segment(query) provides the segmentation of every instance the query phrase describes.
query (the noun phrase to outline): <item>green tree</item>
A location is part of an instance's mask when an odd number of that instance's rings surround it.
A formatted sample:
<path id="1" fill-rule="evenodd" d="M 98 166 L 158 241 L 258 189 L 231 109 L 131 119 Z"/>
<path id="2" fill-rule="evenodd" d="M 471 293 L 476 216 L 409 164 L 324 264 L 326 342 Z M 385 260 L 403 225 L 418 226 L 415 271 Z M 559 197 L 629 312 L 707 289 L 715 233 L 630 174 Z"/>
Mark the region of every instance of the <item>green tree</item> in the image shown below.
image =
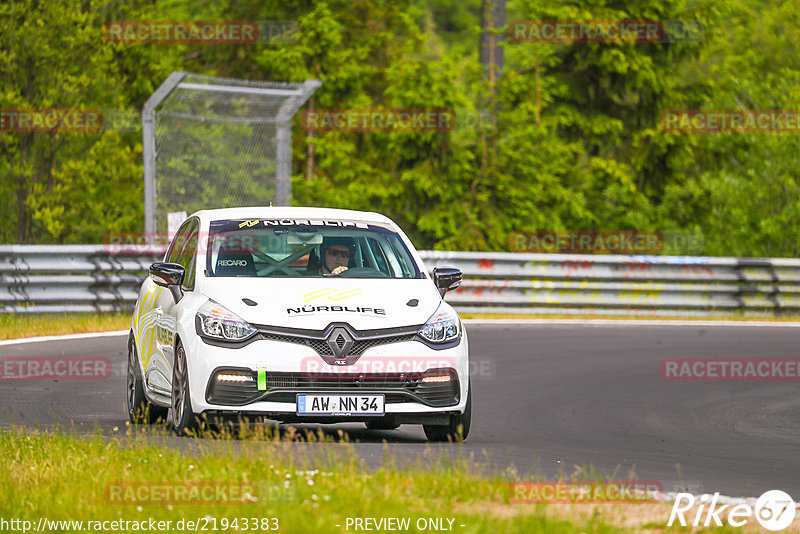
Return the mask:
<path id="1" fill-rule="evenodd" d="M 8 110 L 92 110 L 123 107 L 124 100 L 117 90 L 118 80 L 111 47 L 105 41 L 100 27 L 93 24 L 93 11 L 101 4 L 93 2 L 83 5 L 76 1 L 40 1 L 29 0 L 0 5 L 0 108 Z M 22 243 L 54 240 L 62 241 L 76 229 L 82 229 L 68 238 L 97 240 L 116 223 L 103 216 L 113 199 L 96 194 L 82 180 L 93 174 L 101 181 L 128 179 L 138 164 L 135 158 L 113 167 L 101 159 L 113 154 L 130 152 L 121 137 L 111 132 L 88 133 L 55 130 L 42 132 L 24 131 L 0 131 L 0 173 L 3 177 L 3 187 L 13 200 L 4 209 L 8 219 L 3 227 L 2 240 Z M 83 197 L 92 210 L 75 212 L 69 209 L 68 199 Z M 85 176 L 66 170 L 79 167 Z M 131 188 L 132 182 L 124 180 L 124 186 Z"/>

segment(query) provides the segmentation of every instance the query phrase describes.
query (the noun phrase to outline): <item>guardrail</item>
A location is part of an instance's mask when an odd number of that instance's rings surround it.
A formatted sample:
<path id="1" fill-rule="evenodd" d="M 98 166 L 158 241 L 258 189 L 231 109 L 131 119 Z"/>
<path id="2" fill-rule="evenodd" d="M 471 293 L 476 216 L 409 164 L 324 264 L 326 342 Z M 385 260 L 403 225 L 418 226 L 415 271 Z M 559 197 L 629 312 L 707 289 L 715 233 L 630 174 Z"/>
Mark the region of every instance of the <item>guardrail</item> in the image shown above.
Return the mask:
<path id="1" fill-rule="evenodd" d="M 37 246 L 17 245 L 0 246 L 0 312 L 25 313 L 114 311 L 131 311 L 138 296 L 138 290 L 146 275 L 149 265 L 159 257 L 164 256 L 151 253 L 118 255 L 108 253 L 104 245 Z"/>
<path id="2" fill-rule="evenodd" d="M 447 299 L 461 312 L 509 314 L 516 313 L 567 314 L 712 316 L 738 312 L 754 316 L 774 316 L 800 313 L 800 259 L 746 259 L 711 257 L 577 255 L 422 251 L 421 256 L 429 269 L 437 265 L 454 265 L 464 271 L 464 282 L 458 290 L 448 294 Z M 102 245 L 47 246 L 0 245 L 0 312 L 11 313 L 83 312 L 96 311 L 131 311 L 150 263 L 162 257 L 156 249 L 137 254 L 114 254 Z"/>
<path id="3" fill-rule="evenodd" d="M 751 316 L 795 315 L 800 313 L 800 260 L 779 258 L 767 259 L 744 259 L 717 257 L 582 255 L 448 252 L 424 252 L 423 259 L 430 265 L 451 263 L 463 269 L 465 281 L 460 289 L 447 298 L 460 311 L 471 313 L 514 313 L 679 316 L 709 316 L 739 313 Z"/>

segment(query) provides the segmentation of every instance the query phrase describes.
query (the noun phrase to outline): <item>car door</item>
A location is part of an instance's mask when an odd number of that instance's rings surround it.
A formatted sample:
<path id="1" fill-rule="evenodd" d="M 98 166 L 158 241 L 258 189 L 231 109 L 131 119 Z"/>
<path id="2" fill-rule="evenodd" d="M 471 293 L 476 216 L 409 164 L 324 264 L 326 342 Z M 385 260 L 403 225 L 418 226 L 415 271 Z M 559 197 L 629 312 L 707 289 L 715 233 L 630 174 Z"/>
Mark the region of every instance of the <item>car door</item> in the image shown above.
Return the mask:
<path id="1" fill-rule="evenodd" d="M 145 372 L 145 380 L 150 388 L 163 395 L 171 395 L 172 364 L 174 356 L 174 344 L 176 329 L 176 303 L 170 290 L 156 285 L 148 310 L 145 322 L 147 333 L 145 337 L 145 349 L 142 353 L 142 361 Z M 188 220 L 181 226 L 165 256 L 165 262 L 182 264 L 186 269 L 190 261 L 185 261 L 190 249 L 196 249 L 197 233 L 199 222 L 195 217 Z M 184 285 L 188 282 L 185 276 Z M 195 244 L 191 245 L 193 239 Z"/>
<path id="2" fill-rule="evenodd" d="M 165 300 L 160 317 L 160 333 L 162 338 L 161 351 L 161 356 L 167 366 L 171 383 L 172 368 L 174 362 L 175 344 L 177 332 L 177 317 L 178 305 L 170 293 L 170 298 Z M 188 227 L 188 234 L 178 255 L 174 262 L 183 266 L 185 273 L 181 289 L 184 294 L 194 290 L 195 282 L 195 269 L 199 235 L 199 221 L 195 218 Z"/>

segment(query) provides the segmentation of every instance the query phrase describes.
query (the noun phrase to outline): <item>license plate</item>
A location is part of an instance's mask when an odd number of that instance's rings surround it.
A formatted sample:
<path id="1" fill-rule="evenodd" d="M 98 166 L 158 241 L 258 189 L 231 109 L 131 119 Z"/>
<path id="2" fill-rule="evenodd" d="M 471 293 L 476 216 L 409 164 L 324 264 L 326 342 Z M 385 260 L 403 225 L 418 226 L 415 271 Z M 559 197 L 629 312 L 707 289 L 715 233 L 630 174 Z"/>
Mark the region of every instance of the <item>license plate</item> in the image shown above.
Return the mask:
<path id="1" fill-rule="evenodd" d="M 327 394 L 323 395 L 313 394 L 297 394 L 297 415 L 330 415 L 337 416 L 360 415 L 371 415 L 384 416 L 384 394 L 363 395 L 341 394 Z"/>

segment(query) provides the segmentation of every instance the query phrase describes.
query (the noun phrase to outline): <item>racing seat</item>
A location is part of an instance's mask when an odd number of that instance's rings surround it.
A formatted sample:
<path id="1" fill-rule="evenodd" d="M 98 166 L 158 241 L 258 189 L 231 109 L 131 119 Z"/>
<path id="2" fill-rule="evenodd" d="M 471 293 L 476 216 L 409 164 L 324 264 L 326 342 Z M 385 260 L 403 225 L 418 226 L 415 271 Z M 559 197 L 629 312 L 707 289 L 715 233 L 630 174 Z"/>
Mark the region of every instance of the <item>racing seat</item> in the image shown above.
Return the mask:
<path id="1" fill-rule="evenodd" d="M 240 242 L 226 242 L 221 245 L 215 267 L 215 275 L 222 277 L 249 276 L 256 276 L 256 272 L 255 265 L 252 254 L 244 248 Z"/>

